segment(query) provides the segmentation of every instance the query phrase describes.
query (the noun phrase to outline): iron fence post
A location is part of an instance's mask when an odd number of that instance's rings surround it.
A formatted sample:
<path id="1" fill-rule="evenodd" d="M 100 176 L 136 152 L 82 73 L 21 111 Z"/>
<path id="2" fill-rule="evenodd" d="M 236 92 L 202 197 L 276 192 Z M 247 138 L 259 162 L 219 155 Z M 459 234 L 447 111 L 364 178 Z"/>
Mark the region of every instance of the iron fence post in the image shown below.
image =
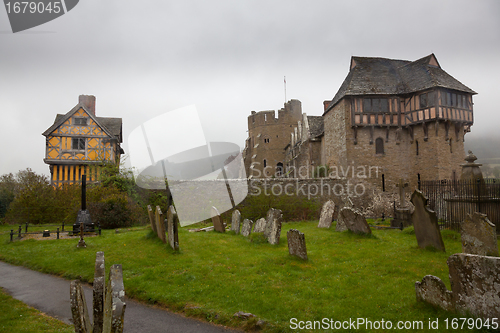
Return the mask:
<path id="1" fill-rule="evenodd" d="M 28 222 L 26 222 L 25 227 L 25 233 L 29 232 L 28 231 Z"/>
<path id="2" fill-rule="evenodd" d="M 59 239 L 59 226 L 57 229 L 57 239 Z"/>
<path id="3" fill-rule="evenodd" d="M 19 225 L 18 232 L 18 237 L 21 238 L 22 226 L 23 225 Z"/>
<path id="4" fill-rule="evenodd" d="M 10 242 L 14 241 L 13 240 L 13 236 L 14 234 L 13 229 L 11 229 L 10 236 Z"/>

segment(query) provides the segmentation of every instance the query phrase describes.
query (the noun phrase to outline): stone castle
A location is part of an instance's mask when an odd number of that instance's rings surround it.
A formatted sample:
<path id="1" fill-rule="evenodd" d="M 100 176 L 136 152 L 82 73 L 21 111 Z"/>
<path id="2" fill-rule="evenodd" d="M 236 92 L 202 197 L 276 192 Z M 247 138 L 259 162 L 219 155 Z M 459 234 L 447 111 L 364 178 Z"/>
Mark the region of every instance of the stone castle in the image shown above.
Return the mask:
<path id="1" fill-rule="evenodd" d="M 415 61 L 397 60 L 382 58 L 352 57 L 348 75 L 332 100 L 323 101 L 323 116 L 309 116 L 302 112 L 300 100 L 292 100 L 286 103 L 276 119 L 274 111 L 252 112 L 248 119 L 248 136 L 243 153 L 247 175 L 253 178 L 276 177 L 292 177 L 305 178 L 319 176 L 354 178 L 363 178 L 380 188 L 393 187 L 401 178 L 409 182 L 411 187 L 416 187 L 418 180 L 457 179 L 465 157 L 464 146 L 464 137 L 473 123 L 473 105 L 472 96 L 476 93 L 443 70 L 433 54 Z"/>

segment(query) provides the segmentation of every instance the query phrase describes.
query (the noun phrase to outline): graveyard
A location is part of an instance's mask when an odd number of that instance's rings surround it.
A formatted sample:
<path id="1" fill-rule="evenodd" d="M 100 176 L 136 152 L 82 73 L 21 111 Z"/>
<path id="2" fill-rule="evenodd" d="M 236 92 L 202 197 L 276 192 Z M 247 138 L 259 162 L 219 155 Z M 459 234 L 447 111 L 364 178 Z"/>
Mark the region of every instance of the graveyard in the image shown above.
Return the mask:
<path id="1" fill-rule="evenodd" d="M 273 245 L 258 233 L 252 233 L 247 237 L 231 229 L 231 218 L 222 221 L 227 225 L 225 231 L 191 232 L 187 229 L 211 227 L 211 222 L 178 229 L 177 249 L 160 239 L 149 225 L 101 231 L 101 236 L 85 238 L 86 248 L 77 248 L 78 239 L 8 241 L 10 226 L 1 225 L 0 260 L 69 279 L 78 279 L 85 283 L 93 283 L 96 252 L 104 251 L 107 262 L 122 264 L 125 295 L 140 301 L 214 323 L 248 330 L 259 329 L 265 332 L 290 332 L 293 317 L 297 321 L 320 321 L 324 318 L 341 321 L 357 318 L 365 318 L 372 321 L 411 322 L 423 322 L 425 331 L 430 320 L 439 320 L 440 331 L 444 331 L 445 320 L 464 316 L 417 300 L 414 284 L 428 274 L 441 279 L 448 290 L 451 289 L 447 259 L 453 254 L 462 252 L 461 234 L 450 230 L 441 230 L 441 236 L 447 252 L 429 248 L 419 248 L 413 227 L 402 230 L 371 228 L 371 234 L 357 234 L 351 231 L 337 232 L 335 222 L 328 228 L 318 228 L 318 220 L 295 222 L 282 221 L 280 238 Z M 294 230 L 303 233 L 307 248 L 307 260 L 291 255 L 288 250 L 287 235 Z"/>

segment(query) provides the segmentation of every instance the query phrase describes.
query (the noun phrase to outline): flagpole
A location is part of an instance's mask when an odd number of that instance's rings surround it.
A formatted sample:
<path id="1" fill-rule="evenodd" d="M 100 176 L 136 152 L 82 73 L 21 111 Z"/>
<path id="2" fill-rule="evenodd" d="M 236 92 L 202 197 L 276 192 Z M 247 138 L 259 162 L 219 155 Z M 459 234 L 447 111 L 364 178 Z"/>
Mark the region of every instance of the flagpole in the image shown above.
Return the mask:
<path id="1" fill-rule="evenodd" d="M 285 101 L 285 105 L 287 101 L 286 96 L 286 76 L 284 76 L 284 89 Z"/>

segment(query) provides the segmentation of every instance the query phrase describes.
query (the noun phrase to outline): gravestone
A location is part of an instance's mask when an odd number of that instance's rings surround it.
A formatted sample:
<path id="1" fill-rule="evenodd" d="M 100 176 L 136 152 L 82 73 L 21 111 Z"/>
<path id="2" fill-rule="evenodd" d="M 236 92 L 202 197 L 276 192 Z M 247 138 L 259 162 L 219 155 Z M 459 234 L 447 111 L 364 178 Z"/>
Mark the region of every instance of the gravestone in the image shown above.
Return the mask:
<path id="1" fill-rule="evenodd" d="M 341 219 L 347 229 L 357 234 L 371 234 L 371 230 L 364 216 L 351 208 L 345 207 L 340 211 L 339 216 L 340 216 L 339 220 Z"/>
<path id="2" fill-rule="evenodd" d="M 70 283 L 70 301 L 72 317 L 76 333 L 119 333 L 123 332 L 124 315 L 126 305 L 124 301 L 125 297 L 122 270 L 121 265 L 113 265 L 110 270 L 108 282 L 109 283 L 105 284 L 105 264 L 103 252 L 97 252 L 96 257 L 93 291 L 93 312 L 94 324 L 91 323 L 86 303 L 85 295 L 80 281 L 75 280 Z"/>
<path id="3" fill-rule="evenodd" d="M 269 243 L 275 245 L 279 244 L 280 237 L 281 233 L 282 215 L 281 210 L 272 208 L 267 212 L 266 223 L 266 227 L 264 233 L 264 235 L 267 239 Z"/>
<path id="4" fill-rule="evenodd" d="M 476 212 L 472 214 L 467 214 L 466 219 L 461 224 L 461 230 L 462 252 L 465 253 L 486 256 L 491 256 L 498 257 L 499 255 L 497 242 L 496 227 L 493 223 L 491 223 L 485 214 Z"/>
<path id="5" fill-rule="evenodd" d="M 173 250 L 177 251 L 179 250 L 178 229 L 178 221 L 177 214 L 173 206 L 170 206 L 167 212 L 167 227 L 168 241 L 170 246 Z"/>
<path id="6" fill-rule="evenodd" d="M 406 201 L 405 190 L 409 185 L 406 181 L 405 183 L 400 177 L 398 184 L 396 186 L 399 190 L 399 207 L 394 202 L 394 217 L 391 221 L 391 227 L 396 227 L 400 228 L 401 224 L 405 227 L 411 225 L 411 208 L 407 205 Z"/>
<path id="7" fill-rule="evenodd" d="M 427 198 L 419 190 L 415 190 L 411 197 L 411 201 L 415 207 L 414 211 L 411 216 L 411 220 L 413 225 L 419 248 L 425 248 L 429 246 L 445 252 L 445 247 L 440 232 L 436 214 L 435 212 L 430 210 L 427 206 Z"/>
<path id="8" fill-rule="evenodd" d="M 248 237 L 251 233 L 252 231 L 253 221 L 252 221 L 248 219 L 244 219 L 242 223 L 241 232 L 242 235 L 246 237 Z"/>
<path id="9" fill-rule="evenodd" d="M 318 226 L 318 228 L 330 228 L 332 223 L 335 206 L 334 202 L 332 200 L 328 200 L 323 206 L 321 212 L 319 221 Z"/>
<path id="10" fill-rule="evenodd" d="M 241 213 L 237 209 L 233 211 L 232 216 L 231 230 L 235 232 L 235 234 L 239 234 L 240 230 Z"/>
<path id="11" fill-rule="evenodd" d="M 165 226 L 163 215 L 163 214 L 160 207 L 158 206 L 156 206 L 155 216 L 157 232 L 158 237 L 162 240 L 163 243 L 166 243 Z"/>
<path id="12" fill-rule="evenodd" d="M 265 231 L 266 225 L 266 220 L 265 218 L 261 218 L 257 220 L 254 226 L 254 228 L 253 232 L 256 233 L 262 233 Z"/>
<path id="13" fill-rule="evenodd" d="M 148 214 L 152 230 L 157 234 L 157 231 L 155 219 L 155 214 L 150 205 L 147 206 Z"/>
<path id="14" fill-rule="evenodd" d="M 215 231 L 223 233 L 225 232 L 225 228 L 220 215 L 216 207 L 212 207 L 211 213 L 212 217 L 212 220 L 214 228 Z"/>
<path id="15" fill-rule="evenodd" d="M 287 233 L 287 238 L 289 253 L 291 255 L 296 256 L 304 260 L 308 260 L 305 239 L 305 235 L 301 232 L 295 229 L 290 229 Z"/>
<path id="16" fill-rule="evenodd" d="M 451 292 L 446 289 L 443 282 L 439 278 L 432 276 L 427 276 L 423 278 L 422 283 L 417 281 L 415 285 L 417 300 L 427 302 L 440 307 L 446 310 L 454 310 L 463 315 L 470 315 L 481 318 L 486 319 L 500 318 L 500 258 L 460 253 L 450 256 L 447 261 L 449 269 L 449 276 L 451 287 Z"/>
<path id="17" fill-rule="evenodd" d="M 342 215 L 339 212 L 336 224 L 336 231 L 339 232 L 347 231 L 348 229 L 344 222 Z"/>

